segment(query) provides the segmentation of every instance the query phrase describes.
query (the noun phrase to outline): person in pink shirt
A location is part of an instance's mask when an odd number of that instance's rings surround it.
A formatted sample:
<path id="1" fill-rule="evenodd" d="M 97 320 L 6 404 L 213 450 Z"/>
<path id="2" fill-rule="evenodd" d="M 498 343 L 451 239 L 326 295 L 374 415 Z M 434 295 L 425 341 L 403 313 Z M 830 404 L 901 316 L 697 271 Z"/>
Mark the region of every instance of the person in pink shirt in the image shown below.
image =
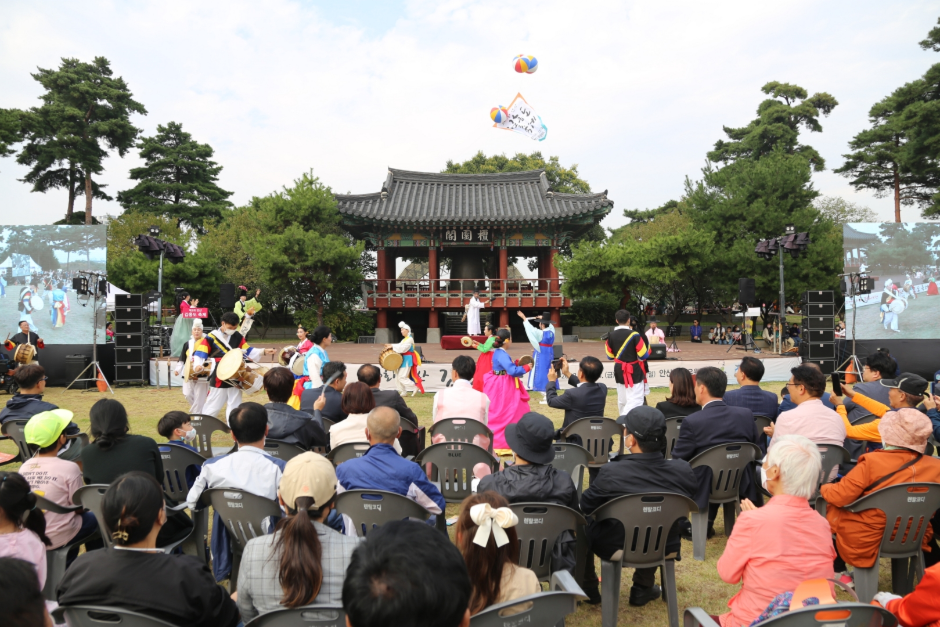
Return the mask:
<path id="1" fill-rule="evenodd" d="M 452 386 L 436 393 L 432 408 L 432 419 L 434 423 L 447 418 L 464 418 L 476 420 L 487 425 L 490 400 L 485 394 L 474 389 L 472 383 L 476 365 L 472 358 L 462 354 L 453 361 L 451 374 Z M 490 444 L 489 438 L 478 434 L 473 440 L 474 444 L 488 449 Z M 436 433 L 432 438 L 432 443 L 436 444 L 445 441 L 445 435 Z"/>
<path id="2" fill-rule="evenodd" d="M 817 444 L 843 445 L 846 438 L 845 423 L 840 415 L 823 404 L 822 397 L 825 391 L 826 379 L 822 372 L 808 365 L 802 365 L 791 369 L 791 378 L 787 384 L 790 400 L 798 406 L 780 414 L 775 423 L 764 429 L 768 436 L 773 436 L 768 445 L 768 452 L 781 436 L 794 434 L 803 436 Z"/>
<path id="3" fill-rule="evenodd" d="M 45 533 L 45 520 L 40 509 L 36 508 L 36 497 L 31 491 L 28 482 L 19 474 L 11 472 L 0 472 L 0 557 L 11 557 L 24 560 L 35 566 L 40 589 L 44 587 L 47 572 L 45 551 L 50 542 Z"/>
<path id="4" fill-rule="evenodd" d="M 648 340 L 648 344 L 653 345 L 651 344 L 665 343 L 665 338 L 663 330 L 658 328 L 657 320 L 654 318 L 648 321 L 650 327 L 646 330 L 645 335 Z"/>
<path id="5" fill-rule="evenodd" d="M 741 503 L 742 512 L 737 520 L 724 552 L 717 562 L 717 570 L 723 581 L 733 584 L 742 583 L 741 589 L 728 603 L 730 611 L 718 617 L 722 627 L 746 627 L 765 610 L 770 602 L 780 593 L 794 590 L 803 581 L 819 578 L 834 578 L 833 560 L 836 556 L 829 524 L 825 519 L 809 507 L 808 500 L 815 492 L 821 468 L 821 458 L 815 443 L 800 435 L 776 436 L 774 446 L 764 460 L 765 487 L 774 496 L 759 510 L 746 498 Z"/>

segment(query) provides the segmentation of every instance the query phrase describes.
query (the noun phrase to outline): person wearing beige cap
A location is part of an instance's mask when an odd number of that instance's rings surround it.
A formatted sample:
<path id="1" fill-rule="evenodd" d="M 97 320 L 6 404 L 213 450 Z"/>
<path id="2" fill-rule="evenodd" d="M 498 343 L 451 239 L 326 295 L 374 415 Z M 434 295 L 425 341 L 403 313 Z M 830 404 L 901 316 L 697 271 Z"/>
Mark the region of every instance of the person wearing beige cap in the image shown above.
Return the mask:
<path id="1" fill-rule="evenodd" d="M 924 455 L 928 437 L 932 431 L 931 420 L 915 408 L 902 408 L 885 414 L 879 423 L 884 448 L 861 456 L 856 467 L 839 482 L 821 486 L 820 493 L 829 505 L 826 516 L 836 537 L 836 548 L 839 555 L 835 565 L 835 572 L 845 571 L 845 563 L 862 568 L 872 567 L 877 558 L 886 521 L 884 513 L 874 508 L 857 513 L 847 512 L 843 507 L 874 491 L 894 485 L 916 482 L 940 482 L 940 459 Z M 929 528 L 924 541 L 925 547 L 932 536 Z"/>
<path id="2" fill-rule="evenodd" d="M 312 452 L 307 452 L 292 459 L 287 463 L 278 488 L 278 500 L 288 515 L 279 521 L 275 533 L 250 540 L 245 547 L 238 577 L 237 602 L 243 621 L 247 622 L 257 616 L 285 608 L 295 608 L 311 604 L 341 603 L 344 577 L 354 551 L 360 542 L 360 538 L 346 536 L 328 527 L 326 521 L 333 507 L 337 486 L 336 474 L 332 463 L 323 456 Z"/>

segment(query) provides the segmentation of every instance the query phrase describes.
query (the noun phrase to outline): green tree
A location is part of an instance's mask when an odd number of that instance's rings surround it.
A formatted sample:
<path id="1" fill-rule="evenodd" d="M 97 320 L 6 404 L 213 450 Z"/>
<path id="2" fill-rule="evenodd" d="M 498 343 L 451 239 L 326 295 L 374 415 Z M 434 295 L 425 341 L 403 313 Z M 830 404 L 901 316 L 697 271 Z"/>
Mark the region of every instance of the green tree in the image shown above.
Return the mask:
<path id="1" fill-rule="evenodd" d="M 678 210 L 681 214 L 680 203 L 675 200 L 670 200 L 663 205 L 657 208 L 644 210 L 637 209 L 631 210 L 625 209 L 622 214 L 631 221 L 630 224 L 641 223 L 647 223 L 662 215 L 668 214 Z"/>
<path id="2" fill-rule="evenodd" d="M 145 166 L 131 169 L 130 178 L 139 182 L 135 187 L 119 192 L 117 196 L 118 201 L 125 209 L 144 213 L 169 215 L 176 218 L 178 223 L 187 225 L 203 233 L 205 221 L 220 218 L 232 205 L 227 199 L 233 193 L 220 188 L 216 183 L 222 167 L 212 160 L 213 148 L 207 144 L 200 144 L 176 122 L 171 122 L 165 126 L 158 124 L 156 136 L 142 138 L 138 145 L 140 156 L 145 162 Z"/>
<path id="3" fill-rule="evenodd" d="M 825 196 L 816 199 L 813 203 L 814 207 L 824 216 L 830 219 L 835 225 L 842 225 L 848 223 L 878 222 L 878 218 L 874 211 L 869 208 L 839 197 Z"/>
<path id="4" fill-rule="evenodd" d="M 14 153 L 12 146 L 21 140 L 21 112 L 14 109 L 0 109 L 0 157 L 8 156 Z"/>
<path id="5" fill-rule="evenodd" d="M 123 78 L 113 76 L 109 61 L 103 57 L 96 57 L 91 64 L 65 57 L 57 70 L 39 68 L 32 76 L 47 90 L 41 97 L 43 105 L 31 109 L 23 118 L 26 145 L 18 157 L 19 162 L 32 168 L 25 181 L 33 184 L 35 191 L 45 191 L 52 188 L 67 187 L 70 195 L 66 221 L 71 221 L 74 200 L 80 180 L 84 180 L 85 210 L 85 224 L 92 224 L 92 197 L 107 198 L 95 184 L 92 177 L 103 172 L 103 161 L 109 150 L 115 150 L 122 158 L 134 144 L 139 131 L 130 121 L 131 113 L 146 114 L 144 106 L 135 100 Z"/>
<path id="6" fill-rule="evenodd" d="M 839 104 L 832 96 L 824 92 L 809 95 L 805 89 L 796 85 L 772 81 L 762 87 L 762 92 L 771 96 L 760 104 L 757 110 L 758 117 L 745 127 L 737 128 L 723 127 L 730 141 L 720 140 L 715 144 L 715 149 L 707 154 L 712 162 L 730 163 L 740 159 L 757 160 L 768 155 L 778 147 L 788 154 L 800 154 L 811 164 L 815 171 L 825 170 L 825 161 L 815 149 L 810 146 L 799 143 L 800 129 L 819 133 L 823 130 L 818 120 L 820 115 L 827 116 Z"/>
<path id="7" fill-rule="evenodd" d="M 882 242 L 877 242 L 869 246 L 866 251 L 868 264 L 872 268 L 877 268 L 880 275 L 885 276 L 898 272 L 909 274 L 913 274 L 917 268 L 922 268 L 935 263 L 935 254 L 925 244 L 925 238 L 931 246 L 930 240 L 936 233 L 936 229 L 921 230 L 909 229 L 907 224 L 890 223 L 882 225 L 881 229 Z M 895 276 L 893 280 L 900 285 L 904 278 Z M 935 228 L 938 225 L 926 225 Z M 929 234 L 929 238 L 924 237 Z"/>

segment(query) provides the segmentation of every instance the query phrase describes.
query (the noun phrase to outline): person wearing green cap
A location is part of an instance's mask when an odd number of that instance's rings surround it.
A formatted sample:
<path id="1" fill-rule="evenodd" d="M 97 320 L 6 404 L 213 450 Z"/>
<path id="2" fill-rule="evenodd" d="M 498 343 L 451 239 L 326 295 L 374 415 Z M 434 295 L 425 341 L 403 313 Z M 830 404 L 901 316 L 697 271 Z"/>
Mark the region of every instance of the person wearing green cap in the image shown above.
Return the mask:
<path id="1" fill-rule="evenodd" d="M 65 432 L 73 417 L 72 412 L 62 409 L 53 409 L 33 415 L 26 424 L 24 433 L 27 444 L 38 447 L 36 454 L 22 465 L 19 471 L 29 484 L 33 492 L 63 507 L 74 507 L 73 495 L 83 484 L 81 468 L 75 463 L 62 458 L 57 455 L 67 441 Z M 52 543 L 49 549 L 55 549 L 65 546 L 73 547 L 68 552 L 67 565 L 77 557 L 80 545 L 85 544 L 88 551 L 102 546 L 100 540 L 86 543 L 87 538 L 95 535 L 98 528 L 96 519 L 93 513 L 86 511 L 80 513 L 58 514 L 46 511 L 46 533 Z"/>

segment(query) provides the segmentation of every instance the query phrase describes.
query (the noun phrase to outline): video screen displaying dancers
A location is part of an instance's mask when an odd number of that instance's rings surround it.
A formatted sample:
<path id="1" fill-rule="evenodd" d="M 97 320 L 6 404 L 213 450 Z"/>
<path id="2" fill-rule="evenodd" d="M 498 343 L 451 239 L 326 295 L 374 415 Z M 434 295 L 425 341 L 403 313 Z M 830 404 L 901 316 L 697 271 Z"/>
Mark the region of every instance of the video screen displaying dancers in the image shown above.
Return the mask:
<path id="1" fill-rule="evenodd" d="M 855 314 L 855 336 L 859 339 L 902 338 L 907 339 L 940 338 L 940 327 L 936 323 L 936 313 L 940 304 L 940 293 L 937 282 L 940 278 L 938 255 L 940 251 L 940 224 L 923 222 L 911 223 L 854 223 L 843 225 L 844 268 L 846 273 L 863 273 L 874 280 L 874 287 L 870 294 L 858 295 L 854 299 L 846 294 L 845 305 L 846 338 L 852 339 L 853 307 L 857 307 Z"/>
<path id="2" fill-rule="evenodd" d="M 99 296 L 96 311 L 94 298 L 73 289 L 73 279 L 80 276 L 80 271 L 106 272 L 107 227 L 103 225 L 81 226 L 31 225 L 0 226 L 0 320 L 6 328 L 0 329 L 0 339 L 18 334 L 22 322 L 27 322 L 31 333 L 37 334 L 44 344 L 92 344 L 94 325 L 98 330 L 98 343 L 104 343 L 106 339 L 104 328 L 108 297 Z"/>

